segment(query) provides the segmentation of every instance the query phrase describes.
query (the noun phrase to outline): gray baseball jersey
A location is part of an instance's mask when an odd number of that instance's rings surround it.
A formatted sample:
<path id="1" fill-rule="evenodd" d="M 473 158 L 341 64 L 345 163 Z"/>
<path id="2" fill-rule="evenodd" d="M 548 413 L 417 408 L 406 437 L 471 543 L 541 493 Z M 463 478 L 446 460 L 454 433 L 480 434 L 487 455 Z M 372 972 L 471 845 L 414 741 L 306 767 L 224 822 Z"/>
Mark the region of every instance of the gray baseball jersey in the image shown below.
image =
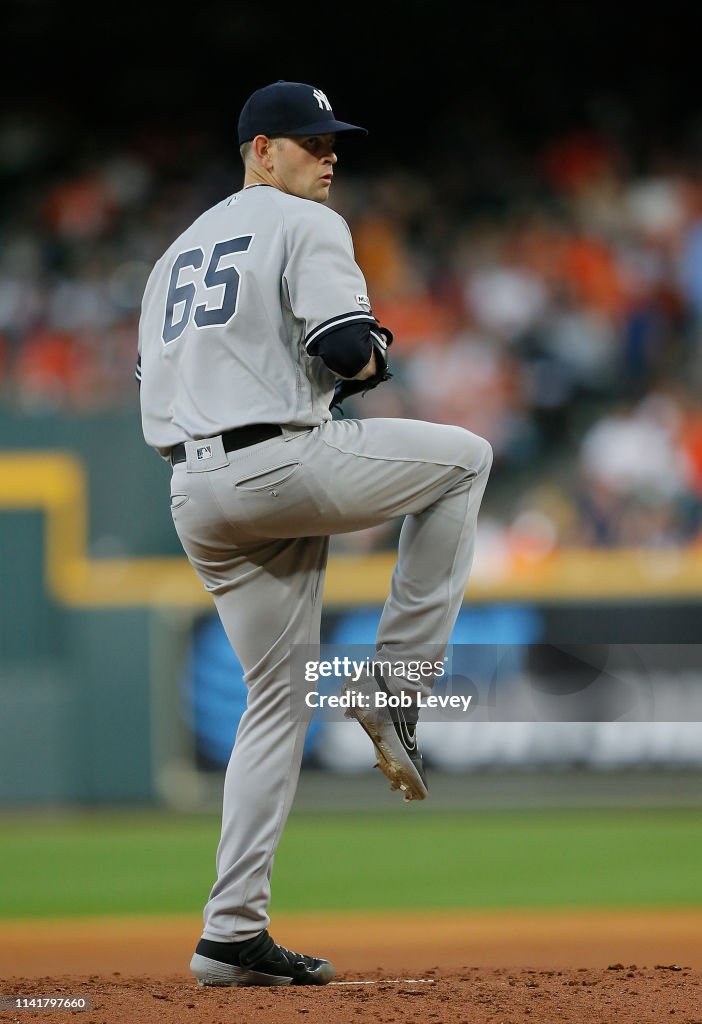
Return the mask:
<path id="1" fill-rule="evenodd" d="M 141 381 L 140 394 L 144 440 L 163 455 L 180 442 L 218 435 L 229 429 L 256 423 L 313 426 L 331 418 L 329 407 L 336 379 L 320 359 L 307 354 L 305 349 L 327 332 L 353 319 L 375 324 L 362 272 L 355 261 L 351 236 L 344 218 L 319 203 L 292 196 L 264 184 L 244 188 L 205 212 L 175 241 L 154 267 L 145 290 L 139 329 L 137 378 Z"/>

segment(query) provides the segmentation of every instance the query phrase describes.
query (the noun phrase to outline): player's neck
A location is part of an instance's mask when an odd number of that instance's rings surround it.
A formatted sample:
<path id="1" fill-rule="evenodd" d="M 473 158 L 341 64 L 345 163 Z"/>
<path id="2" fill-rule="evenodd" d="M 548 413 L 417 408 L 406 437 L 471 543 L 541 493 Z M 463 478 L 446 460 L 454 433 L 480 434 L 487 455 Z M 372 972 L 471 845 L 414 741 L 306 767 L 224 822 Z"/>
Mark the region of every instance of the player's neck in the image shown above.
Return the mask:
<path id="1" fill-rule="evenodd" d="M 279 187 L 273 178 L 267 175 L 262 174 L 254 169 L 247 169 L 244 178 L 243 189 L 257 185 L 265 185 L 275 188 Z"/>

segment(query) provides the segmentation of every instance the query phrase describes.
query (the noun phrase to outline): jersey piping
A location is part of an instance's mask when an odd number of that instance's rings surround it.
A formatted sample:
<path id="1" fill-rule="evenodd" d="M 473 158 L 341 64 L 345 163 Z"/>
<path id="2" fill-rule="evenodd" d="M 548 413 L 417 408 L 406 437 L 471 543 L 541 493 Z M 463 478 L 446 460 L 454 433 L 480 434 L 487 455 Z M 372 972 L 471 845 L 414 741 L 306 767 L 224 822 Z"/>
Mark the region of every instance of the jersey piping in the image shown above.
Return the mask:
<path id="1" fill-rule="evenodd" d="M 378 323 L 375 318 L 370 314 L 363 311 L 352 311 L 334 317 L 321 324 L 307 335 L 304 344 L 307 351 L 312 343 L 319 340 L 325 334 L 332 330 L 350 322 L 361 321 L 370 323 L 374 325 Z"/>

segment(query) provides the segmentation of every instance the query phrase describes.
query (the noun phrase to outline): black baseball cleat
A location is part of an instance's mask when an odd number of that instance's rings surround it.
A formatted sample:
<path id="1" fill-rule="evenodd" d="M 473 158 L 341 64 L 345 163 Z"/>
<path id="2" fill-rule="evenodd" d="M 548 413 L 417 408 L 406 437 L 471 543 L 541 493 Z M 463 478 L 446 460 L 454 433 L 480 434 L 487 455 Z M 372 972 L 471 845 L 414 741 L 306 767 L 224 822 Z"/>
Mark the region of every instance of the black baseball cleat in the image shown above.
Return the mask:
<path id="1" fill-rule="evenodd" d="M 345 713 L 345 717 L 358 721 L 373 742 L 378 760 L 377 765 L 390 782 L 392 790 L 401 789 L 405 801 L 425 799 L 429 793 L 422 755 L 417 743 L 416 734 L 418 711 L 416 707 L 390 707 L 378 706 L 375 695 L 380 692 L 391 695 L 381 673 L 375 668 L 373 677 L 367 676 L 356 682 L 345 681 L 342 691 L 357 697 Z"/>
<path id="2" fill-rule="evenodd" d="M 229 943 L 200 939 L 189 966 L 200 986 L 229 986 L 233 987 L 256 986 L 326 985 L 335 977 L 335 970 L 331 962 L 294 952 L 276 943 L 265 930 L 254 938 L 240 942 Z"/>

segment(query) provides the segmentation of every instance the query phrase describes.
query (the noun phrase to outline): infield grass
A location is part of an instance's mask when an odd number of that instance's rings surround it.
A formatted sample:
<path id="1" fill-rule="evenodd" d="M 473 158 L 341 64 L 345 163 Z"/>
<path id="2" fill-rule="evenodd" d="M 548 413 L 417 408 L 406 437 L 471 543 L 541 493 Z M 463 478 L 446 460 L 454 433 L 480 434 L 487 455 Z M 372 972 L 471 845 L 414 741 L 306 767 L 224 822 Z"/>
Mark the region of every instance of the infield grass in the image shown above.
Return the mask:
<path id="1" fill-rule="evenodd" d="M 469 813 L 428 813 L 414 806 L 403 816 L 376 814 L 292 815 L 276 857 L 273 891 L 275 910 L 294 910 L 589 907 L 702 905 L 702 815 L 694 810 L 473 811 Z M 31 819 L 19 816 L 0 821 L 0 917 L 132 913 L 199 913 L 212 883 L 219 824 L 216 818 L 154 813 L 98 813 Z"/>

